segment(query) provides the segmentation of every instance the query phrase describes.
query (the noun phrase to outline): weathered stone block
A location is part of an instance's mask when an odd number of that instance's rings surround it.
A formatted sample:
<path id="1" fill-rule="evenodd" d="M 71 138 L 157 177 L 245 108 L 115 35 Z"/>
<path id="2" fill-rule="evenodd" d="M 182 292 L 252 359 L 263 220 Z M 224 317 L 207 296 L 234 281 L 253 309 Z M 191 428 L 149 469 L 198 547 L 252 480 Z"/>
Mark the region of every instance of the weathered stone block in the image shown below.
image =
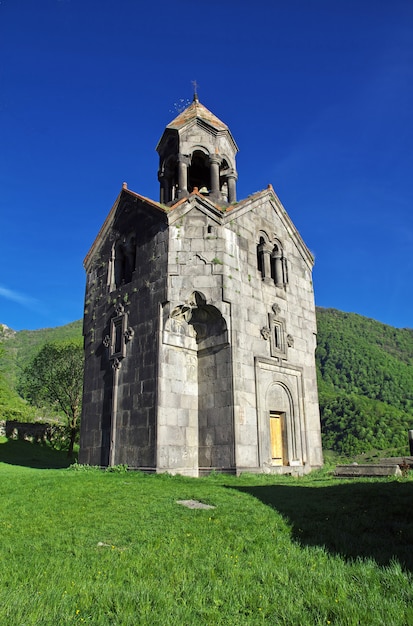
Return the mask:
<path id="1" fill-rule="evenodd" d="M 396 464 L 382 465 L 363 465 L 354 464 L 350 465 L 337 465 L 334 474 L 337 477 L 347 478 L 366 477 L 376 477 L 397 476 L 401 476 L 402 474 L 400 467 Z"/>

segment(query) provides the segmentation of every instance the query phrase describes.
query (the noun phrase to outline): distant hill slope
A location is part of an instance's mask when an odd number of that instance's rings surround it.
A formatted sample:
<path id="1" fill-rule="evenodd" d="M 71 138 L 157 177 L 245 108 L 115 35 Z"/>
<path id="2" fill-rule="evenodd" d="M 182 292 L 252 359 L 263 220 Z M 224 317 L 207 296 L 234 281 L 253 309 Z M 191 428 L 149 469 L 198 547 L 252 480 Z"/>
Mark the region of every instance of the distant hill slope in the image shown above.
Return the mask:
<path id="1" fill-rule="evenodd" d="M 333 309 L 317 308 L 318 344 L 316 355 L 321 416 L 324 447 L 346 455 L 353 455 L 375 449 L 391 451 L 398 454 L 408 454 L 407 430 L 413 427 L 413 329 L 397 329 L 353 313 L 346 313 Z M 81 338 L 82 322 L 80 320 L 67 325 L 55 328 L 16 332 L 8 329 L 0 335 L 0 414 L 17 415 L 26 413 L 29 420 L 32 410 L 18 395 L 15 390 L 20 372 L 45 342 Z"/>
<path id="2" fill-rule="evenodd" d="M 353 313 L 346 313 L 332 309 L 317 308 L 318 342 L 316 357 L 319 376 L 319 393 L 324 447 L 346 454 L 360 453 L 372 448 L 383 449 L 400 449 L 400 454 L 407 454 L 407 430 L 413 427 L 413 329 L 397 329 Z"/>
<path id="3" fill-rule="evenodd" d="M 19 373 L 25 366 L 35 355 L 42 345 L 49 342 L 62 341 L 74 339 L 80 339 L 82 336 L 82 320 L 78 320 L 63 326 L 34 330 L 11 331 L 11 329 L 2 330 L 2 326 L 0 323 L 0 342 L 2 342 L 4 353 L 1 359 L 0 371 L 4 373 L 5 378 L 12 387 L 16 385 Z"/>
<path id="4" fill-rule="evenodd" d="M 34 409 L 27 404 L 17 393 L 16 388 L 20 373 L 44 343 L 82 338 L 82 321 L 78 320 L 67 325 L 53 328 L 48 328 L 31 331 L 27 330 L 15 331 L 0 324 L 0 419 L 11 419 L 32 421 L 35 415 Z"/>

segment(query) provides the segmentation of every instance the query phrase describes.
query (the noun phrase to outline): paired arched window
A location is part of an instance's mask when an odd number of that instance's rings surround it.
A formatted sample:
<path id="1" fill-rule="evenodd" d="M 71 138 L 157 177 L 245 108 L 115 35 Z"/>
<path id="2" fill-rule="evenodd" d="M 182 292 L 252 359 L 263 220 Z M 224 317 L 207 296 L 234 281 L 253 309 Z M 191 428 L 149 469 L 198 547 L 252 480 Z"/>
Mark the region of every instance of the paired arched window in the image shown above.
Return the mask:
<path id="1" fill-rule="evenodd" d="M 273 281 L 278 287 L 284 287 L 288 282 L 288 270 L 287 261 L 285 257 L 281 243 L 277 238 L 272 241 L 264 234 L 261 234 L 257 246 L 257 268 L 261 275 L 262 279 L 268 282 Z"/>

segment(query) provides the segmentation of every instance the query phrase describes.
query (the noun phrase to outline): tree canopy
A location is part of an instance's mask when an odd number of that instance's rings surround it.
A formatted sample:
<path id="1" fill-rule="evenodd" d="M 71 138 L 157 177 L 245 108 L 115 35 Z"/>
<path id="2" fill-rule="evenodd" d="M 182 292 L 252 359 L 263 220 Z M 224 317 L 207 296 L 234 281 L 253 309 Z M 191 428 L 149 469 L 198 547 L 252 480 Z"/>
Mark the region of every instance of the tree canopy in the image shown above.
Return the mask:
<path id="1" fill-rule="evenodd" d="M 48 343 L 43 346 L 29 364 L 24 369 L 20 384 L 20 390 L 23 396 L 30 402 L 39 407 L 47 406 L 65 416 L 70 434 L 69 455 L 73 455 L 73 448 L 79 429 L 83 382 L 83 349 L 80 342 L 71 341 L 59 343 Z"/>

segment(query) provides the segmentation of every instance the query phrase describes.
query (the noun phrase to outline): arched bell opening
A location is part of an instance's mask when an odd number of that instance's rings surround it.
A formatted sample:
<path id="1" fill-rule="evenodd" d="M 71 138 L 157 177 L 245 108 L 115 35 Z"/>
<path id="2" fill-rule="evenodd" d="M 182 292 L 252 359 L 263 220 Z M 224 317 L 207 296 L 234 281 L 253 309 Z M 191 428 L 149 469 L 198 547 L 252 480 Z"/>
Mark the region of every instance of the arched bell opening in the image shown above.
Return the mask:
<path id="1" fill-rule="evenodd" d="M 202 194 L 208 195 L 210 190 L 211 184 L 210 169 L 208 156 L 198 149 L 193 154 L 188 170 L 188 191 L 191 193 L 196 186 Z"/>
<path id="2" fill-rule="evenodd" d="M 178 200 L 179 166 L 177 156 L 171 155 L 163 162 L 159 171 L 158 176 L 161 185 L 160 192 L 160 202 L 164 204 L 171 204 Z"/>
<path id="3" fill-rule="evenodd" d="M 229 198 L 228 179 L 229 166 L 227 160 L 223 159 L 220 166 L 220 170 L 219 183 L 221 195 L 224 202 L 229 202 Z"/>

